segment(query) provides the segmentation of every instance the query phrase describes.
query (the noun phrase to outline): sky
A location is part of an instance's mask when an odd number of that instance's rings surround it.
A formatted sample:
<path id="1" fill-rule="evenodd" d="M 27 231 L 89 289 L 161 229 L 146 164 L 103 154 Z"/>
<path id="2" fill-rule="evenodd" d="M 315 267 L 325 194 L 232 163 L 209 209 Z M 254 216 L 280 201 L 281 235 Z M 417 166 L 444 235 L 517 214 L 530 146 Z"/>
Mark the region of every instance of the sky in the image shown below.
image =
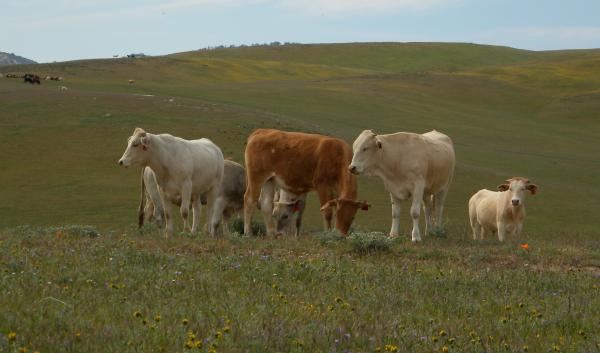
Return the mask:
<path id="1" fill-rule="evenodd" d="M 0 0 L 0 51 L 12 53 L 40 62 L 46 62 L 109 57 L 131 53 L 158 55 L 194 50 L 209 46 L 280 42 L 317 43 L 348 42 L 461 42 L 500 45 L 532 50 L 600 48 L 600 0 L 125 0 Z"/>

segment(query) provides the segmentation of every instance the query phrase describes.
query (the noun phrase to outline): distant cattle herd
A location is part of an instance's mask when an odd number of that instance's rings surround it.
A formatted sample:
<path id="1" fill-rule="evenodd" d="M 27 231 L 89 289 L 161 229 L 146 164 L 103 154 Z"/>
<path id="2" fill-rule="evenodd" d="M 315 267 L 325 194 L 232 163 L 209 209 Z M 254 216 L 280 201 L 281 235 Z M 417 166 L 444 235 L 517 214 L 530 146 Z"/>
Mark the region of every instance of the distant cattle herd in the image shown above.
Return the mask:
<path id="1" fill-rule="evenodd" d="M 36 84 L 41 84 L 42 77 L 36 74 L 27 73 L 25 74 L 18 74 L 8 73 L 3 75 L 5 76 L 3 77 L 10 78 L 16 78 L 23 79 L 24 84 L 25 83 Z M 44 80 L 63 81 L 63 77 L 59 76 L 44 76 L 43 79 Z"/>
<path id="2" fill-rule="evenodd" d="M 343 235 L 347 235 L 358 210 L 368 211 L 370 204 L 357 200 L 358 190 L 356 175 L 374 176 L 380 178 L 390 195 L 392 210 L 391 238 L 399 235 L 400 202 L 411 198 L 410 216 L 413 220 L 412 242 L 421 241 L 419 220 L 422 207 L 425 217 L 425 235 L 441 229 L 444 202 L 454 174 L 455 156 L 452 139 L 436 130 L 422 134 L 402 132 L 381 136 L 367 129 L 357 137 L 351 149 L 343 140 L 328 136 L 270 129 L 258 129 L 247 138 L 245 153 L 245 167 L 224 158 L 220 148 L 208 139 L 187 140 L 167 134 L 151 134 L 138 127 L 128 139 L 127 148 L 118 163 L 123 166 L 142 167 L 139 224 L 152 220 L 165 229 L 165 236 L 173 236 L 172 204 L 179 206 L 186 231 L 197 232 L 199 227 L 201 205 L 206 205 L 208 210 L 205 230 L 212 235 L 217 235 L 222 223 L 224 232 L 228 233 L 227 221 L 234 214 L 244 212 L 244 234 L 252 235 L 251 219 L 254 207 L 258 207 L 263 214 L 268 235 L 299 234 L 307 193 L 314 190 L 318 196 L 325 230 L 331 230 L 333 226 Z M 499 241 L 504 241 L 506 234 L 519 235 L 522 230 L 525 213 L 524 199 L 526 191 L 534 195 L 539 188 L 524 177 L 512 177 L 498 187 L 499 191 L 480 190 L 469 200 L 468 211 L 474 239 L 482 239 L 486 231 L 498 234 Z M 188 219 L 191 208 L 192 214 L 191 228 Z"/>

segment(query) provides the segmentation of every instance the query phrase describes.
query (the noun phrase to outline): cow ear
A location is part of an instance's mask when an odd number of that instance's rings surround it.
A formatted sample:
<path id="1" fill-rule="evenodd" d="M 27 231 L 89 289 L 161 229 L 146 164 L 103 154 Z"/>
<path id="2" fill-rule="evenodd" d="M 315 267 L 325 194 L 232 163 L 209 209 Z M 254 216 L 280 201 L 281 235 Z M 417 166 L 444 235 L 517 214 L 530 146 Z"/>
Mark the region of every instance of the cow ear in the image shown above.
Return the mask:
<path id="1" fill-rule="evenodd" d="M 378 139 L 376 143 L 378 148 L 381 149 L 382 149 L 382 145 L 380 141 Z"/>
<path id="2" fill-rule="evenodd" d="M 322 212 L 324 212 L 331 208 L 335 208 L 337 205 L 337 199 L 332 199 L 334 200 L 330 200 L 321 207 L 320 210 Z"/>
<path id="3" fill-rule="evenodd" d="M 146 136 L 146 133 L 144 129 L 137 127 L 134 130 L 134 135 L 136 134 L 140 134 L 140 136 Z"/>
<path id="4" fill-rule="evenodd" d="M 498 190 L 502 191 L 506 191 L 511 187 L 507 184 L 502 184 L 497 186 Z"/>
<path id="5" fill-rule="evenodd" d="M 526 188 L 529 190 L 532 195 L 536 194 L 538 189 L 538 186 L 535 184 L 527 184 Z"/>
<path id="6" fill-rule="evenodd" d="M 359 209 L 366 211 L 368 211 L 371 205 L 365 201 L 356 202 Z"/>

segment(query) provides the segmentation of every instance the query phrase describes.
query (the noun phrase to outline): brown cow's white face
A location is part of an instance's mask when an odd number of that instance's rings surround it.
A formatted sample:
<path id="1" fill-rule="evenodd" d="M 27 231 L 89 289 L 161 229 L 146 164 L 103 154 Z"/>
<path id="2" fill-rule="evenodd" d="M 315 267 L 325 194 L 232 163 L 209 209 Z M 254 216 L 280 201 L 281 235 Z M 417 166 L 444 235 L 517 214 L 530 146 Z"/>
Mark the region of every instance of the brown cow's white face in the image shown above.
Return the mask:
<path id="1" fill-rule="evenodd" d="M 329 208 L 336 208 L 336 227 L 342 234 L 347 235 L 354 220 L 356 212 L 360 209 L 366 211 L 369 209 L 370 205 L 365 201 L 356 201 L 345 199 L 335 199 L 329 201 L 321 207 L 321 213 Z"/>
<path id="2" fill-rule="evenodd" d="M 119 165 L 125 166 L 126 168 L 130 166 L 145 166 L 147 162 L 148 157 L 149 141 L 147 134 L 144 130 L 140 128 L 135 128 L 133 135 L 129 137 L 127 147 L 123 155 L 119 161 L 118 160 Z"/>
<path id="3" fill-rule="evenodd" d="M 514 207 L 519 207 L 523 205 L 525 196 L 528 190 L 532 195 L 536 193 L 538 188 L 537 185 L 533 184 L 528 180 L 520 177 L 513 177 L 515 178 L 508 179 L 505 183 L 498 186 L 499 191 L 505 191 L 509 192 L 510 196 L 511 204 Z"/>
<path id="4" fill-rule="evenodd" d="M 349 167 L 349 171 L 354 174 L 361 174 L 369 171 L 376 162 L 379 151 L 382 147 L 381 143 L 377 138 L 376 134 L 369 130 L 364 130 L 353 143 L 353 156 L 352 161 Z"/>

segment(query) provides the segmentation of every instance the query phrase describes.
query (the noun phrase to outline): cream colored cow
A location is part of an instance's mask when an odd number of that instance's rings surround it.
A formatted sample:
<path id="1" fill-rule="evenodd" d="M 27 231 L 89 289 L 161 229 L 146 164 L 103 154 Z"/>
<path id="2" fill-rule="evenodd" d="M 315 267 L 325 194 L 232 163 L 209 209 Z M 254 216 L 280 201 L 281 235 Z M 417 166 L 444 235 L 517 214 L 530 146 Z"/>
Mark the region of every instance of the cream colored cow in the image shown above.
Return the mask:
<path id="1" fill-rule="evenodd" d="M 379 177 L 390 194 L 392 206 L 392 224 L 390 236 L 398 236 L 400 229 L 400 204 L 402 200 L 412 198 L 410 213 L 413 221 L 412 238 L 413 242 L 421 241 L 419 226 L 420 209 L 423 202 L 426 224 L 426 233 L 442 227 L 442 219 L 443 207 L 448 189 L 453 176 L 455 163 L 455 155 L 452 140 L 446 135 L 434 130 L 423 134 L 403 132 L 385 135 L 377 135 L 370 130 L 364 130 L 353 143 L 353 158 L 349 168 L 352 173 Z"/>
<path id="2" fill-rule="evenodd" d="M 224 202 L 219 196 L 224 170 L 224 159 L 220 148 L 211 141 L 205 138 L 194 140 L 187 140 L 167 134 L 161 134 L 157 135 L 149 133 L 137 127 L 133 134 L 128 140 L 127 148 L 118 163 L 125 167 L 150 167 L 155 175 L 164 211 L 165 231 L 166 236 L 173 236 L 172 204 L 180 202 L 180 212 L 184 222 L 184 231 L 196 232 L 199 228 L 201 200 L 201 195 L 206 195 L 207 201 L 207 220 L 209 233 L 214 236 L 222 214 Z M 193 211 L 192 227 L 189 229 L 188 216 L 191 203 Z"/>
<path id="3" fill-rule="evenodd" d="M 527 179 L 520 177 L 514 177 L 507 180 L 505 183 L 498 186 L 499 191 L 492 191 L 485 189 L 480 190 L 471 197 L 469 201 L 469 217 L 474 239 L 483 239 L 485 233 L 489 231 L 491 233 L 497 232 L 500 242 L 504 241 L 507 232 L 512 235 L 520 235 L 522 231 L 523 223 L 526 214 L 525 211 L 524 200 L 527 190 L 533 195 L 537 192 L 538 186 L 532 183 Z"/>

